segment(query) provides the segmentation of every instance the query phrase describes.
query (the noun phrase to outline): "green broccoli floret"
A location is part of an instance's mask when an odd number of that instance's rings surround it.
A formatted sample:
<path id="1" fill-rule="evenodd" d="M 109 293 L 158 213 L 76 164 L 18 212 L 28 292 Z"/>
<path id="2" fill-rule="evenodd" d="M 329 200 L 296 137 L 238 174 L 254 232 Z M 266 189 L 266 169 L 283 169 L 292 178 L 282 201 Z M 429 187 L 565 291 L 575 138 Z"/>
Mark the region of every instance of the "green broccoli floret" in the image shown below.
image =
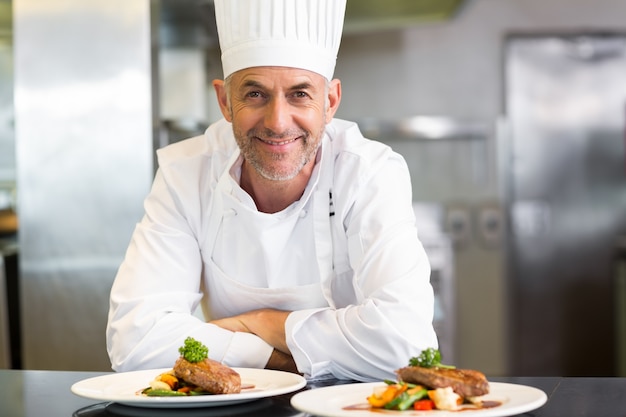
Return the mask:
<path id="1" fill-rule="evenodd" d="M 202 361 L 208 357 L 208 349 L 205 345 L 198 341 L 190 337 L 187 337 L 184 342 L 184 346 L 179 347 L 179 353 L 188 361 L 194 363 Z"/>
<path id="2" fill-rule="evenodd" d="M 428 368 L 433 367 L 454 369 L 456 366 L 441 364 L 441 354 L 439 350 L 432 348 L 427 348 L 420 353 L 417 357 L 410 358 L 409 362 L 409 366 L 418 366 Z"/>

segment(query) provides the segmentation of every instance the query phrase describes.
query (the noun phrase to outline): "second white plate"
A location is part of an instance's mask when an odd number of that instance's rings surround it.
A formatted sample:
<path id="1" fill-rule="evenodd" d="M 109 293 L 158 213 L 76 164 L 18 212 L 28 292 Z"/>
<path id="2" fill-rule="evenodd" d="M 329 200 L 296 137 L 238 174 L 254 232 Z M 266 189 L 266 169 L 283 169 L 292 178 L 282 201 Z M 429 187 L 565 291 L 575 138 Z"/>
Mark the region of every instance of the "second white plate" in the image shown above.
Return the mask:
<path id="1" fill-rule="evenodd" d="M 300 411 L 324 417 L 381 417 L 381 411 L 373 411 L 358 408 L 367 406 L 367 397 L 372 394 L 374 387 L 384 385 L 381 381 L 374 383 L 360 383 L 341 385 L 314 389 L 295 394 L 291 400 L 292 406 Z M 463 417 L 496 417 L 516 415 L 541 407 L 547 400 L 546 393 L 536 388 L 522 385 L 491 382 L 490 387 L 490 393 L 482 398 L 486 400 L 498 401 L 502 404 L 493 408 L 473 409 L 465 410 L 461 413 Z M 384 415 L 413 416 L 460 417 L 459 411 L 450 411 L 434 410 L 432 411 L 385 411 Z"/>

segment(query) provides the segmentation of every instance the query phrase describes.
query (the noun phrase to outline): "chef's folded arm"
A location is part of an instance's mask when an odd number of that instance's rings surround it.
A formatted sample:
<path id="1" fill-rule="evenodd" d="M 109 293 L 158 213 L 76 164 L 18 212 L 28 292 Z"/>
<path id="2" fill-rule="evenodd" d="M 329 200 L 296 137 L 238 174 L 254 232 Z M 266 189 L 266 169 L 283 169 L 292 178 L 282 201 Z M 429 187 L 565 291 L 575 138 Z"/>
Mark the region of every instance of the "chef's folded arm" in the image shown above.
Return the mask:
<path id="1" fill-rule="evenodd" d="M 290 312 L 268 308 L 250 311 L 236 316 L 209 321 L 214 324 L 224 329 L 236 332 L 246 332 L 256 335 L 276 349 L 284 353 L 289 354 L 289 349 L 287 346 L 285 334 L 285 323 Z"/>
<path id="2" fill-rule="evenodd" d="M 297 366 L 287 346 L 285 334 L 285 322 L 290 312 L 281 310 L 268 309 L 255 310 L 235 316 L 210 321 L 210 323 L 234 332 L 245 332 L 253 334 L 259 337 L 273 347 L 272 353 L 265 368 L 269 369 L 286 371 L 291 372 L 298 372 Z"/>

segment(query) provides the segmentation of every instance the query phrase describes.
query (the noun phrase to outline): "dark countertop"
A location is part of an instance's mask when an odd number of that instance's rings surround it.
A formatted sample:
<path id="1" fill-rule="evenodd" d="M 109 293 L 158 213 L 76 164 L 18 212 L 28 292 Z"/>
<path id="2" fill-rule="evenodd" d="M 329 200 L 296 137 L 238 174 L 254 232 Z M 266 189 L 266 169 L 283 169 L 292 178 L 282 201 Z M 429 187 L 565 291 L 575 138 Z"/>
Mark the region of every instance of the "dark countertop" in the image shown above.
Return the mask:
<path id="1" fill-rule="evenodd" d="M 82 372 L 19 370 L 0 370 L 0 417 L 117 417 L 121 416 L 180 417 L 210 416 L 301 417 L 310 416 L 294 409 L 290 404 L 290 399 L 293 393 L 231 406 L 205 408 L 173 409 L 146 409 L 96 401 L 76 396 L 70 390 L 71 384 L 84 379 L 106 374 L 101 372 Z M 522 415 L 538 417 L 556 416 L 571 417 L 626 417 L 626 378 L 606 377 L 563 378 L 559 377 L 496 377 L 488 379 L 495 382 L 504 382 L 532 386 L 542 390 L 548 395 L 548 401 L 543 407 Z M 322 383 L 310 383 L 305 389 L 313 389 L 347 382 L 327 381 Z M 469 417 L 470 412 L 464 412 L 463 417 Z"/>

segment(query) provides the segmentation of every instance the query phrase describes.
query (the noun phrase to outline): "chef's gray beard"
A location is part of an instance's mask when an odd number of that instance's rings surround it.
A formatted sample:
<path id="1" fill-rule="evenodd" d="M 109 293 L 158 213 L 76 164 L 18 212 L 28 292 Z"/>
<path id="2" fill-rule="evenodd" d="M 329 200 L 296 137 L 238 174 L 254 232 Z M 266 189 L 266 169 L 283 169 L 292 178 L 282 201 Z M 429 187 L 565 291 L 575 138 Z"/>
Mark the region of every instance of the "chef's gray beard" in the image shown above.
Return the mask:
<path id="1" fill-rule="evenodd" d="M 310 132 L 292 132 L 296 134 L 291 137 L 302 136 L 305 146 L 299 162 L 293 165 L 292 170 L 288 172 L 277 172 L 267 169 L 254 150 L 252 143 L 254 135 L 265 138 L 278 138 L 287 136 L 291 133 L 289 131 L 277 136 L 274 132 L 266 131 L 266 135 L 255 135 L 256 130 L 251 130 L 245 134 L 237 129 L 233 128 L 234 135 L 243 157 L 261 176 L 269 180 L 280 181 L 286 181 L 295 178 L 298 174 L 309 161 L 314 158 L 321 144 L 325 129 L 325 122 L 323 121 L 318 132 L 313 132 L 314 137 Z M 224 81 L 224 87 L 227 93 L 227 105 L 231 115 L 233 114 L 230 96 L 230 86 L 233 75 L 229 75 Z M 324 116 L 329 105 L 328 92 L 331 84 L 326 79 L 325 88 L 325 100 L 323 114 Z M 281 155 L 275 154 L 274 157 L 279 160 Z"/>
<path id="2" fill-rule="evenodd" d="M 321 138 L 324 133 L 325 125 L 323 124 L 318 132 L 313 133 L 301 131 L 288 131 L 278 135 L 270 131 L 259 132 L 253 129 L 244 134 L 240 131 L 234 130 L 234 134 L 244 160 L 252 166 L 260 175 L 266 179 L 274 181 L 287 181 L 295 178 L 311 159 L 314 158 L 321 143 Z M 299 137 L 304 146 L 299 156 L 299 160 L 294 161 L 289 171 L 281 170 L 272 170 L 264 164 L 263 159 L 256 151 L 254 145 L 255 137 L 260 137 L 266 139 L 280 140 L 286 137 Z M 287 155 L 277 153 L 272 155 L 273 160 L 280 160 L 286 157 Z"/>

